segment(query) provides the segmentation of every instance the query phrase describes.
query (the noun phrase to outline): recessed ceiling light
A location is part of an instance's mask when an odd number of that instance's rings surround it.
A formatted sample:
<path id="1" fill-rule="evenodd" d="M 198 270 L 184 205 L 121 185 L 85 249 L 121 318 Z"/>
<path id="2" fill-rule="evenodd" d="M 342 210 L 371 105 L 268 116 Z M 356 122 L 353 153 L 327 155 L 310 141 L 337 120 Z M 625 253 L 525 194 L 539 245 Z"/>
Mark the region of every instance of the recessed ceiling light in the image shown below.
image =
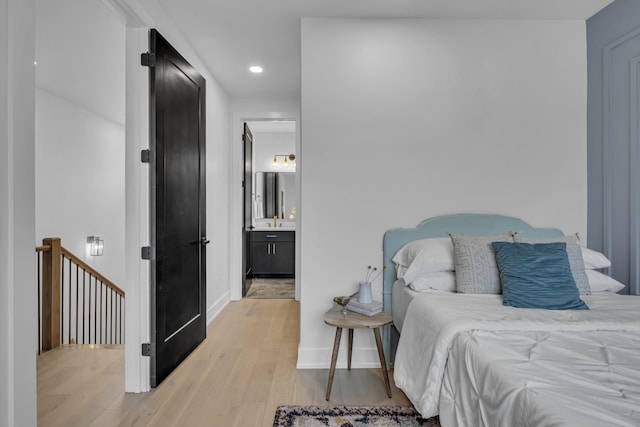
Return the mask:
<path id="1" fill-rule="evenodd" d="M 259 66 L 252 66 L 248 69 L 253 73 L 254 73 L 258 74 L 263 72 L 263 68 Z"/>

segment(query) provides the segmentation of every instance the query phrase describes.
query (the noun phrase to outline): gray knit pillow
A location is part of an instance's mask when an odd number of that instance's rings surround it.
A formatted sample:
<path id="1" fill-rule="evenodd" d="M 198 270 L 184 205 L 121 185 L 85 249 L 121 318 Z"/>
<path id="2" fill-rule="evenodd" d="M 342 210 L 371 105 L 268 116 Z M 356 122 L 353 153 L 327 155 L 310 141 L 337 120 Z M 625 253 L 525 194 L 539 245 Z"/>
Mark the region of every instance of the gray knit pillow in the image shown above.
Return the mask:
<path id="1" fill-rule="evenodd" d="M 501 294 L 500 278 L 494 250 L 491 245 L 492 242 L 514 242 L 511 234 L 488 236 L 473 236 L 457 234 L 450 234 L 454 249 L 454 259 L 456 278 L 456 288 L 458 293 L 483 294 Z"/>
<path id="2" fill-rule="evenodd" d="M 529 238 L 522 237 L 517 232 L 514 236 L 514 241 L 522 243 L 544 243 L 565 242 L 570 268 L 578 289 L 582 295 L 589 294 L 591 293 L 590 285 L 586 274 L 582 252 L 579 243 L 579 237 L 576 235 L 570 235 L 552 238 L 543 238 L 539 239 Z"/>

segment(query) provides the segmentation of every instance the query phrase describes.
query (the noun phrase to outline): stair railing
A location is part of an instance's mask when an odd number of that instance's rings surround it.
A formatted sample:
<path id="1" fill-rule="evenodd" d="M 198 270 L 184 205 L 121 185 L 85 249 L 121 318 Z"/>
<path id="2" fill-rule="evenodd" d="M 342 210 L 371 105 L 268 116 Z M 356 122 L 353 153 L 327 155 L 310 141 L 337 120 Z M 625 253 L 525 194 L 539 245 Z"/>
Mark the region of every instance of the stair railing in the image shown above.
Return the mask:
<path id="1" fill-rule="evenodd" d="M 38 353 L 50 350 L 64 344 L 122 344 L 124 340 L 124 308 L 125 292 L 108 279 L 78 257 L 62 246 L 60 238 L 44 238 L 41 246 L 36 247 L 39 327 L 38 334 L 39 338 Z"/>

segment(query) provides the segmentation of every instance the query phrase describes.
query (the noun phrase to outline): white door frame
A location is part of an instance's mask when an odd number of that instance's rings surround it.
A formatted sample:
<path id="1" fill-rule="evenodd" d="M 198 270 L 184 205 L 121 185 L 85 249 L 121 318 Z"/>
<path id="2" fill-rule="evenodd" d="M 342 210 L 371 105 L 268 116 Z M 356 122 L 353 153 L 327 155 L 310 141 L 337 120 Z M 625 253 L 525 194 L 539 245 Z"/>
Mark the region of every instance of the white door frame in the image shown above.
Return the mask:
<path id="1" fill-rule="evenodd" d="M 0 0 L 0 70 L 0 343 L 0 425 L 32 426 L 37 424 L 36 377 L 37 332 L 35 254 L 35 97 L 35 0 Z"/>
<path id="2" fill-rule="evenodd" d="M 244 161 L 242 136 L 244 131 L 243 123 L 254 121 L 296 121 L 295 137 L 296 157 L 296 186 L 298 205 L 302 205 L 301 201 L 302 163 L 300 133 L 300 112 L 255 112 L 253 113 L 234 113 L 232 119 L 232 141 L 231 154 L 232 158 L 231 177 L 232 190 L 231 195 L 230 218 L 231 229 L 230 236 L 230 299 L 236 301 L 242 299 L 242 260 L 243 198 L 242 182 L 244 178 Z M 300 301 L 300 272 L 301 260 L 300 256 L 301 240 L 300 226 L 303 214 L 302 210 L 298 208 L 296 216 L 295 252 L 296 256 L 295 265 L 295 299 Z"/>
<path id="3" fill-rule="evenodd" d="M 149 166 L 140 161 L 140 151 L 149 147 L 149 76 L 148 68 L 141 66 L 140 57 L 141 53 L 148 51 L 148 33 L 150 28 L 154 26 L 152 20 L 135 0 L 102 0 L 121 20 L 126 25 L 125 82 L 126 115 L 125 122 L 125 288 L 126 292 L 125 315 L 125 391 L 136 393 L 150 391 L 149 368 L 149 358 L 141 354 L 141 343 L 150 342 L 150 273 L 149 262 L 141 259 L 141 247 L 149 245 Z"/>

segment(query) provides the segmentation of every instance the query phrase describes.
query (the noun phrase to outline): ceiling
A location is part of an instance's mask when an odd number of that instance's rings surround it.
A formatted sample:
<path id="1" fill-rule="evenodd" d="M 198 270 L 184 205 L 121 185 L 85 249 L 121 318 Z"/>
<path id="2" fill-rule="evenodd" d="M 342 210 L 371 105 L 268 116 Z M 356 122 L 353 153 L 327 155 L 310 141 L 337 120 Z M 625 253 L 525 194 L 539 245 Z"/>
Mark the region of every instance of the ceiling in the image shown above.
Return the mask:
<path id="1" fill-rule="evenodd" d="M 249 124 L 251 130 L 254 134 L 261 133 L 291 133 L 295 132 L 296 128 L 296 122 L 287 120 L 263 120 L 261 121 L 250 121 Z"/>
<path id="2" fill-rule="evenodd" d="M 363 18 L 526 19 L 560 19 L 585 20 L 609 4 L 613 0 L 158 0 L 231 98 L 300 98 L 300 35 L 301 17 Z M 248 67 L 255 64 L 262 66 L 265 72 L 258 75 L 250 74 Z"/>
<path id="3" fill-rule="evenodd" d="M 125 124 L 125 63 L 124 48 L 126 42 L 123 24 L 115 14 L 108 12 L 100 1 L 72 0 L 36 0 L 35 16 L 36 24 L 35 40 L 36 86 L 39 90 L 56 95 L 59 99 L 78 105 L 89 111 L 120 125 Z M 44 97 L 38 97 L 38 102 L 44 102 Z"/>

